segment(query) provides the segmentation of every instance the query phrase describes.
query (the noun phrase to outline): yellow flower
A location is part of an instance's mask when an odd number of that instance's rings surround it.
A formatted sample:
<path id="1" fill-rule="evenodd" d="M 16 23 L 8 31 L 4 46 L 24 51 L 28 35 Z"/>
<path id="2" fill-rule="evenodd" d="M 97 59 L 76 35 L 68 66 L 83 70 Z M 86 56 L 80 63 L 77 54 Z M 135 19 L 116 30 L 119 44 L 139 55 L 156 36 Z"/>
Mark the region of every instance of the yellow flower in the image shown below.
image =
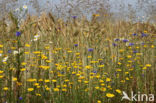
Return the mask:
<path id="1" fill-rule="evenodd" d="M 63 81 L 68 82 L 70 81 L 67 79 Z"/>
<path id="2" fill-rule="evenodd" d="M 20 69 L 20 71 L 25 71 L 26 69 L 27 68 L 24 68 Z"/>
<path id="3" fill-rule="evenodd" d="M 67 85 L 63 85 L 63 87 L 67 87 Z"/>
<path id="4" fill-rule="evenodd" d="M 57 80 L 53 79 L 52 82 L 57 82 Z"/>
<path id="5" fill-rule="evenodd" d="M 101 83 L 105 82 L 103 80 L 99 80 L 100 84 Z"/>
<path id="6" fill-rule="evenodd" d="M 13 81 L 17 81 L 17 78 L 15 77 L 14 76 Z"/>
<path id="7" fill-rule="evenodd" d="M 23 84 L 20 82 L 16 82 L 17 85 L 20 86 Z"/>
<path id="8" fill-rule="evenodd" d="M 37 93 L 36 92 L 36 96 L 41 96 L 41 94 Z"/>
<path id="9" fill-rule="evenodd" d="M 89 88 L 87 88 L 86 87 L 85 92 L 88 92 Z"/>
<path id="10" fill-rule="evenodd" d="M 71 53 L 73 52 L 70 50 L 66 52 Z"/>
<path id="11" fill-rule="evenodd" d="M 22 62 L 21 65 L 23 65 L 23 66 L 27 64 L 28 63 Z"/>
<path id="12" fill-rule="evenodd" d="M 37 79 L 33 79 L 31 78 L 26 81 L 31 82 L 37 81 L 35 80 Z"/>
<path id="13" fill-rule="evenodd" d="M 0 74 L 4 73 L 2 72 L 5 72 L 0 70 Z"/>
<path id="14" fill-rule="evenodd" d="M 4 87 L 3 90 L 6 91 L 8 90 L 8 87 Z"/>
<path id="15" fill-rule="evenodd" d="M 100 75 L 97 75 L 96 78 L 100 78 Z"/>
<path id="16" fill-rule="evenodd" d="M 51 47 L 47 46 L 46 45 L 45 49 L 49 49 Z"/>
<path id="17" fill-rule="evenodd" d="M 88 84 L 90 82 L 88 81 L 84 81 L 85 84 Z"/>
<path id="18" fill-rule="evenodd" d="M 146 64 L 146 67 L 151 67 L 151 64 Z"/>
<path id="19" fill-rule="evenodd" d="M 112 80 L 110 78 L 106 78 L 107 83 L 108 82 Z"/>
<path id="20" fill-rule="evenodd" d="M 130 55 L 128 55 L 127 58 L 132 58 L 132 56 Z"/>
<path id="21" fill-rule="evenodd" d="M 118 65 L 121 65 L 123 63 L 119 62 L 118 61 Z"/>
<path id="22" fill-rule="evenodd" d="M 115 95 L 111 93 L 107 93 L 106 96 L 109 98 L 111 98 L 115 96 Z"/>
<path id="23" fill-rule="evenodd" d="M 51 89 L 48 87 L 46 87 L 46 90 L 49 91 Z"/>
<path id="24" fill-rule="evenodd" d="M 125 80 L 122 80 L 119 82 L 124 83 L 125 83 Z"/>
<path id="25" fill-rule="evenodd" d="M 145 49 L 147 46 L 148 45 L 144 45 Z"/>
<path id="26" fill-rule="evenodd" d="M 102 82 L 101 86 L 105 86 L 104 82 L 103 84 Z"/>
<path id="27" fill-rule="evenodd" d="M 53 90 L 57 92 L 58 90 L 59 92 L 59 88 L 54 88 Z"/>
<path id="28" fill-rule="evenodd" d="M 26 47 L 30 47 L 30 45 L 29 44 L 25 44 Z"/>
<path id="29" fill-rule="evenodd" d="M 51 81 L 48 79 L 44 81 L 46 82 L 44 83 L 47 83 Z"/>
<path id="30" fill-rule="evenodd" d="M 146 67 L 141 68 L 144 70 L 145 70 L 148 68 Z"/>
<path id="31" fill-rule="evenodd" d="M 1 49 L 0 51 L 1 55 L 3 52 Z"/>
<path id="32" fill-rule="evenodd" d="M 147 33 L 146 29 L 145 31 L 144 29 L 144 33 Z"/>
<path id="33" fill-rule="evenodd" d="M 52 61 L 50 60 L 46 60 L 47 63 L 50 63 Z"/>
<path id="34" fill-rule="evenodd" d="M 121 48 L 120 53 L 124 52 L 123 48 L 122 50 Z"/>
<path id="35" fill-rule="evenodd" d="M 98 103 L 102 103 L 99 99 L 97 102 Z"/>
<path id="36" fill-rule="evenodd" d="M 95 89 L 99 89 L 98 85 L 97 87 L 96 85 Z"/>
<path id="37" fill-rule="evenodd" d="M 104 65 L 100 65 L 97 67 L 101 68 L 105 66 Z"/>
<path id="38" fill-rule="evenodd" d="M 107 89 L 103 87 L 102 86 L 101 91 L 105 92 L 106 90 Z"/>
<path id="39" fill-rule="evenodd" d="M 95 14 L 96 18 L 97 17 L 101 16 L 99 14 Z"/>
<path id="40" fill-rule="evenodd" d="M 62 91 L 66 92 L 68 90 L 66 89 L 62 89 Z"/>
<path id="41" fill-rule="evenodd" d="M 117 93 L 121 94 L 121 90 L 117 89 L 116 90 Z"/>
<path id="42" fill-rule="evenodd" d="M 3 75 L 0 75 L 0 79 L 4 77 Z"/>
<path id="43" fill-rule="evenodd" d="M 151 44 L 151 48 L 154 48 L 156 46 L 152 45 Z"/>
<path id="44" fill-rule="evenodd" d="M 93 67 L 89 65 L 88 65 L 84 67 L 87 69 L 91 69 Z"/>
<path id="45" fill-rule="evenodd" d="M 35 86 L 39 86 L 39 83 L 34 83 Z"/>
<path id="46" fill-rule="evenodd" d="M 121 72 L 119 71 L 123 71 L 120 69 L 116 69 L 116 71 Z"/>
<path id="47" fill-rule="evenodd" d="M 126 80 L 129 80 L 128 76 L 127 78 L 126 76 Z"/>
<path id="48" fill-rule="evenodd" d="M 0 48 L 2 48 L 4 46 L 0 44 Z"/>
<path id="49" fill-rule="evenodd" d="M 30 92 L 34 90 L 34 88 L 29 88 L 27 89 L 29 93 Z"/>
<path id="50" fill-rule="evenodd" d="M 29 54 L 29 52 L 24 52 L 25 54 Z"/>

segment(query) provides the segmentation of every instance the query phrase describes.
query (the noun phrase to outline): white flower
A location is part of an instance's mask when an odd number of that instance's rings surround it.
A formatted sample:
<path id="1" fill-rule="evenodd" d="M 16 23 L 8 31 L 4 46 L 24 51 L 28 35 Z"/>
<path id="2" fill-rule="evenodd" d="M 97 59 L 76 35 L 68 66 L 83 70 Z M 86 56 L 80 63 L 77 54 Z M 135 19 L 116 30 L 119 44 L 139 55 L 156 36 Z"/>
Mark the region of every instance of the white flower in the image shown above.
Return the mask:
<path id="1" fill-rule="evenodd" d="M 13 51 L 14 56 L 15 55 L 19 53 L 18 51 Z"/>
<path id="2" fill-rule="evenodd" d="M 1 52 L 0 55 L 1 56 L 2 56 Z"/>
<path id="3" fill-rule="evenodd" d="M 18 8 L 16 8 L 15 11 L 20 11 L 20 9 Z"/>
<path id="4" fill-rule="evenodd" d="M 32 41 L 37 41 L 39 39 L 36 38 Z"/>
<path id="5" fill-rule="evenodd" d="M 52 44 L 54 42 L 51 41 L 48 43 Z"/>
<path id="6" fill-rule="evenodd" d="M 3 58 L 2 62 L 6 62 L 8 60 L 8 56 L 4 58 Z"/>
<path id="7" fill-rule="evenodd" d="M 23 5 L 23 8 L 26 9 L 28 8 L 27 5 Z"/>
<path id="8" fill-rule="evenodd" d="M 39 38 L 41 36 L 39 35 L 35 35 L 34 38 Z"/>
<path id="9" fill-rule="evenodd" d="M 33 41 L 37 41 L 39 39 L 40 35 L 35 35 Z"/>

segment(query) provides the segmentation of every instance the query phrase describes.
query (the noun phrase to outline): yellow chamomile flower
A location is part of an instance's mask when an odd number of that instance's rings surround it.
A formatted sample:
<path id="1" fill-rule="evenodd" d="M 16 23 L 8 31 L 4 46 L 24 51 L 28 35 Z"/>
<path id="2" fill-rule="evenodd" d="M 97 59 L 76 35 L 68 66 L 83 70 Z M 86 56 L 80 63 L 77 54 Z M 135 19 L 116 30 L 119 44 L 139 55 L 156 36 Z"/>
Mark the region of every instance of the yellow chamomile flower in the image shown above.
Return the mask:
<path id="1" fill-rule="evenodd" d="M 114 94 L 110 93 L 106 93 L 106 96 L 109 98 L 111 98 L 115 96 Z"/>

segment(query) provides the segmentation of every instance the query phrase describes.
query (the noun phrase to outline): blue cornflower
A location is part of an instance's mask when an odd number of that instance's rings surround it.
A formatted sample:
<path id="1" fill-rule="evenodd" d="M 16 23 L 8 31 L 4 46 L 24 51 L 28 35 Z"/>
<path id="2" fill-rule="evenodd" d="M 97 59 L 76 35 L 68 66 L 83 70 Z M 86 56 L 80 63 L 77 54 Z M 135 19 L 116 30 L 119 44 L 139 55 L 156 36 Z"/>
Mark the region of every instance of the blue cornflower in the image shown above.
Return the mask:
<path id="1" fill-rule="evenodd" d="M 76 19 L 78 17 L 76 16 L 72 16 L 73 19 Z"/>
<path id="2" fill-rule="evenodd" d="M 123 42 L 128 42 L 128 40 L 126 39 L 124 39 Z"/>
<path id="3" fill-rule="evenodd" d="M 137 53 L 138 52 L 134 50 L 133 53 Z"/>
<path id="4" fill-rule="evenodd" d="M 93 51 L 93 48 L 89 48 L 88 51 L 91 52 Z"/>
<path id="5" fill-rule="evenodd" d="M 146 44 L 142 42 L 141 45 L 142 45 Z"/>
<path id="6" fill-rule="evenodd" d="M 117 44 L 116 43 L 112 43 L 113 46 L 117 46 Z"/>
<path id="7" fill-rule="evenodd" d="M 19 96 L 19 100 L 22 100 L 24 98 L 20 97 Z"/>
<path id="8" fill-rule="evenodd" d="M 93 71 L 93 73 L 97 73 L 97 71 Z"/>
<path id="9" fill-rule="evenodd" d="M 148 35 L 144 33 L 141 34 L 142 37 L 146 37 Z"/>
<path id="10" fill-rule="evenodd" d="M 20 36 L 21 34 L 22 33 L 17 31 L 16 34 L 16 36 Z"/>
<path id="11" fill-rule="evenodd" d="M 135 44 L 133 43 L 129 43 L 129 46 L 133 46 Z"/>
<path id="12" fill-rule="evenodd" d="M 79 44 L 74 44 L 75 47 L 79 46 L 77 45 Z"/>
<path id="13" fill-rule="evenodd" d="M 64 71 L 61 71 L 63 72 L 59 72 L 62 74 L 64 74 Z"/>
<path id="14" fill-rule="evenodd" d="M 8 50 L 8 53 L 12 53 L 12 51 L 10 50 Z"/>
<path id="15" fill-rule="evenodd" d="M 131 35 L 136 36 L 138 35 L 135 33 Z"/>
<path id="16" fill-rule="evenodd" d="M 119 41 L 121 40 L 117 38 L 115 39 L 113 40 L 115 41 Z"/>

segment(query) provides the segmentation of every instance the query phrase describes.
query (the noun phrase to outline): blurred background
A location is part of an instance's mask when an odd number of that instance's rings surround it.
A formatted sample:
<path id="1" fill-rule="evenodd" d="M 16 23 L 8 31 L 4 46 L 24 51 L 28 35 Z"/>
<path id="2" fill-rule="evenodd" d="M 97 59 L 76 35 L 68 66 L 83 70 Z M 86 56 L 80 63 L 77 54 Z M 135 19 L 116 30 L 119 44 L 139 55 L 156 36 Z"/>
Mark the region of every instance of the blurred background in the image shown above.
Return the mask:
<path id="1" fill-rule="evenodd" d="M 102 20 L 108 16 L 110 19 L 110 14 L 112 18 L 116 20 L 119 19 L 138 21 L 155 21 L 156 15 L 156 0 L 0 0 L 0 16 L 1 18 L 5 16 L 8 12 L 17 10 L 19 8 L 23 7 L 23 5 L 26 5 L 28 10 L 28 14 L 32 15 L 36 15 L 38 16 L 42 14 L 44 12 L 49 12 L 53 13 L 56 17 L 66 19 L 64 20 L 71 18 L 72 16 L 76 16 L 80 18 L 83 17 L 85 17 L 90 20 L 92 16 L 92 14 L 99 14 L 99 20 Z"/>

